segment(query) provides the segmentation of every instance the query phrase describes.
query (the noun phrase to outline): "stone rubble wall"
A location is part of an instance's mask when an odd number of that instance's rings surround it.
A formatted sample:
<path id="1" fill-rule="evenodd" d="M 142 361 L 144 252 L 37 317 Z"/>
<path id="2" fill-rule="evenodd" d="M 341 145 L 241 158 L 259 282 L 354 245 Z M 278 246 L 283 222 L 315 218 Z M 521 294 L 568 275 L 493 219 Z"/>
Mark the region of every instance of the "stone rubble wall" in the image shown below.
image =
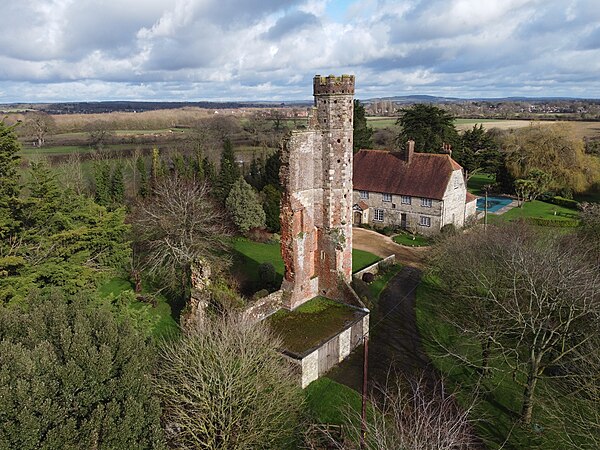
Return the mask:
<path id="1" fill-rule="evenodd" d="M 353 277 L 357 279 L 362 279 L 363 274 L 368 273 L 375 275 L 381 270 L 381 268 L 387 267 L 395 263 L 395 255 L 393 254 L 353 274 Z"/>
<path id="2" fill-rule="evenodd" d="M 252 323 L 260 322 L 283 307 L 283 302 L 284 290 L 278 290 L 264 297 L 258 299 L 249 306 L 243 313 Z"/>

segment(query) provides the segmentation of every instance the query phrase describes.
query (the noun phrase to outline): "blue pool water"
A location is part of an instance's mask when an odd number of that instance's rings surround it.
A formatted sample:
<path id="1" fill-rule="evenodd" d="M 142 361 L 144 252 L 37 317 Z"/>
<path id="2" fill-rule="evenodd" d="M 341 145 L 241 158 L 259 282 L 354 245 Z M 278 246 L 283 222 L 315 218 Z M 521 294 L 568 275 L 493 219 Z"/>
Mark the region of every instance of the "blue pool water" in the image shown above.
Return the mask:
<path id="1" fill-rule="evenodd" d="M 509 205 L 512 201 L 512 199 L 504 197 L 488 197 L 488 212 L 494 213 L 503 207 Z M 477 210 L 482 212 L 485 208 L 485 197 L 477 198 Z"/>

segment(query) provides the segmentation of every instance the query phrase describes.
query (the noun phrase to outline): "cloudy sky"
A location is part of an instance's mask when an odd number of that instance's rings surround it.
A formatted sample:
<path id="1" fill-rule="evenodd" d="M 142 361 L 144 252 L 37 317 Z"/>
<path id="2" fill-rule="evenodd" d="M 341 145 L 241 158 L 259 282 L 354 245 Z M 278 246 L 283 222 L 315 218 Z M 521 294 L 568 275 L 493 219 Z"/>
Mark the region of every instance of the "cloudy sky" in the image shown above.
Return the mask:
<path id="1" fill-rule="evenodd" d="M 414 94 L 426 94 L 462 97 L 535 96 L 564 96 L 600 98 L 600 0 L 20 0 L 3 2 L 0 23 L 0 102 L 86 101 L 118 99 L 191 101 L 204 100 L 255 100 L 308 99 L 311 95 L 311 81 L 313 74 L 352 73 L 357 77 L 358 98 Z"/>

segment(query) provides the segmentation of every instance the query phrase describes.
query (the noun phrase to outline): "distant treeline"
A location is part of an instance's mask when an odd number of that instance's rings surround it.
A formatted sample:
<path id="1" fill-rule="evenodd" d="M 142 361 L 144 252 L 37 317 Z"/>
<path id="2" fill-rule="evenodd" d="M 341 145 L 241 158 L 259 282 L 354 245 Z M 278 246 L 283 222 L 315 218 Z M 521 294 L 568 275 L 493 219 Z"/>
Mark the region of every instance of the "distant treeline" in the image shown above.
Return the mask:
<path id="1" fill-rule="evenodd" d="M 86 114 L 120 112 L 139 112 L 170 109 L 178 109 L 188 107 L 211 109 L 265 108 L 286 106 L 286 103 L 266 102 L 210 102 L 206 101 L 200 102 L 159 102 L 137 101 L 102 101 L 100 102 L 76 102 L 44 104 L 29 103 L 15 104 L 6 104 L 0 105 L 0 110 L 9 111 L 21 111 L 34 110 L 43 111 L 49 114 Z M 293 103 L 296 107 L 301 103 Z"/>

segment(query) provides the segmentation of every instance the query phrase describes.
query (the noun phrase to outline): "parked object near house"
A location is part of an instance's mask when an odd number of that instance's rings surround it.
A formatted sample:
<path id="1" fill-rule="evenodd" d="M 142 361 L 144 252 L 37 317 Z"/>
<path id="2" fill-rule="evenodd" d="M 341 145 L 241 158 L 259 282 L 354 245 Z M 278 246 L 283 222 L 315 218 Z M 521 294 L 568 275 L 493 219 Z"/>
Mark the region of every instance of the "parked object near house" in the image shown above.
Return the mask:
<path id="1" fill-rule="evenodd" d="M 423 235 L 433 235 L 439 233 L 443 225 L 452 224 L 459 229 L 476 217 L 476 197 L 467 192 L 462 167 L 452 159 L 450 147 L 444 147 L 445 154 L 414 153 L 414 142 L 409 140 L 405 152 L 393 152 L 378 150 L 361 150 L 354 155 L 353 174 L 353 225 L 367 224 L 377 227 L 389 226 L 402 228 Z"/>

